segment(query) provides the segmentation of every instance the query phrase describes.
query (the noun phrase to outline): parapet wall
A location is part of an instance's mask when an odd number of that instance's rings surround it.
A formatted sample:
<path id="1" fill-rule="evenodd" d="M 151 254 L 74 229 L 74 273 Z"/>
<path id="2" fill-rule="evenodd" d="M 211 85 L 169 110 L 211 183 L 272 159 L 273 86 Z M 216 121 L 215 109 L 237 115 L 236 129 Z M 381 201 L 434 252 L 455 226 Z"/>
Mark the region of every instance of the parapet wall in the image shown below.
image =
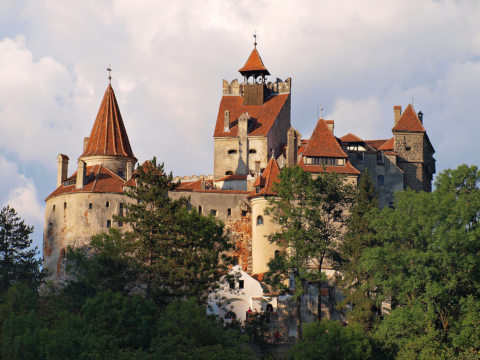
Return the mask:
<path id="1" fill-rule="evenodd" d="M 291 78 L 288 78 L 284 81 L 278 78 L 277 78 L 275 82 L 267 82 L 266 87 L 270 90 L 269 93 L 272 94 L 291 93 Z M 223 95 L 243 95 L 243 87 L 244 83 L 239 83 L 237 79 L 235 79 L 230 84 L 227 80 L 223 80 Z"/>

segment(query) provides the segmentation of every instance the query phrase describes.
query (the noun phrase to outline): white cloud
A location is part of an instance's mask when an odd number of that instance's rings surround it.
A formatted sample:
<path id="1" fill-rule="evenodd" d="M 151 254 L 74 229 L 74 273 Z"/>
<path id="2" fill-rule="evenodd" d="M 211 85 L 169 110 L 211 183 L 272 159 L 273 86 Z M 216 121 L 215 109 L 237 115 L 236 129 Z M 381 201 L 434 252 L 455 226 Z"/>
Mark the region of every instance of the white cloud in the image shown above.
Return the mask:
<path id="1" fill-rule="evenodd" d="M 14 162 L 10 162 L 0 155 L 0 206 L 3 208 L 8 205 L 16 210 L 19 217 L 24 220 L 27 225 L 35 227 L 32 237 L 34 241 L 33 245 L 41 248 L 42 242 L 42 237 L 44 221 L 44 207 L 39 201 L 37 191 L 33 180 L 19 173 L 18 167 Z"/>

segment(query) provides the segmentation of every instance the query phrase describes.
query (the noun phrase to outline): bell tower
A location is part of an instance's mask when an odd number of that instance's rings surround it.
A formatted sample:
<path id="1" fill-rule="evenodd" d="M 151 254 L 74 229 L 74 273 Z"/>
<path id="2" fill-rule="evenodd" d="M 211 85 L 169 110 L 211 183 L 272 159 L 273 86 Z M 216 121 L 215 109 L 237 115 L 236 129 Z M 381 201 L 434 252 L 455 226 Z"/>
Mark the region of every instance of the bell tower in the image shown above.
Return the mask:
<path id="1" fill-rule="evenodd" d="M 256 47 L 257 43 L 255 42 L 253 50 L 244 66 L 239 71 L 244 77 L 244 85 L 243 90 L 244 100 L 243 105 L 263 105 L 267 90 L 265 82 L 266 80 L 266 76 L 270 74 L 264 65 Z M 251 83 L 248 82 L 251 78 Z"/>

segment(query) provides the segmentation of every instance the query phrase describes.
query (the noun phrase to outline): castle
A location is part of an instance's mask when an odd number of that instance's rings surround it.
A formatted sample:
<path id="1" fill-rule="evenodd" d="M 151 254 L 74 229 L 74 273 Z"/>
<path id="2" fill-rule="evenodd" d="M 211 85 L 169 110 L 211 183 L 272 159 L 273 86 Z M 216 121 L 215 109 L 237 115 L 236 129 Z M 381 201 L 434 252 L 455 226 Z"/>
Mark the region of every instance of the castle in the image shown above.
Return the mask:
<path id="1" fill-rule="evenodd" d="M 423 125 L 423 114 L 415 112 L 410 103 L 403 112 L 401 106 L 394 106 L 392 137 L 380 140 L 364 140 L 351 133 L 340 137 L 334 135 L 334 120 L 318 119 L 309 138 L 305 138 L 291 126 L 291 104 L 292 82 L 290 78 L 269 83 L 265 77 L 270 75 L 261 58 L 256 45 L 245 64 L 239 71 L 243 77 L 243 82 L 223 80 L 223 92 L 214 129 L 214 164 L 213 175 L 176 177 L 182 184 L 168 195 L 174 198 L 190 196 L 189 208 L 194 207 L 201 213 L 216 217 L 224 222 L 237 247 L 233 255 L 241 273 L 243 296 L 228 296 L 238 304 L 235 311 L 238 318 L 243 318 L 247 307 L 266 307 L 260 302 L 264 294 L 259 282 L 268 268 L 267 264 L 281 249 L 266 238 L 274 231 L 274 225 L 264 213 L 268 197 L 276 195 L 272 189 L 273 183 L 283 167 L 299 166 L 314 176 L 325 170 L 344 174 L 348 182 L 355 183 L 366 167 L 372 174 L 377 185 L 380 207 L 393 206 L 393 193 L 410 187 L 415 190 L 431 191 L 432 176 L 435 172 L 434 150 Z M 125 204 L 133 201 L 124 194 L 124 190 L 136 187 L 134 168 L 137 162 L 132 150 L 112 86 L 108 85 L 89 137 L 84 139 L 83 151 L 78 159 L 76 171 L 69 175 L 69 157 L 61 154 L 57 157 L 58 171 L 56 188 L 46 199 L 46 205 L 43 247 L 44 266 L 52 271 L 54 279 L 62 275 L 67 245 L 78 247 L 89 243 L 92 235 L 106 231 L 111 227 L 122 228 L 125 224 L 113 221 L 112 216 L 123 214 Z M 222 316 L 222 309 L 214 307 L 214 311 Z M 278 307 L 275 299 L 273 306 Z"/>

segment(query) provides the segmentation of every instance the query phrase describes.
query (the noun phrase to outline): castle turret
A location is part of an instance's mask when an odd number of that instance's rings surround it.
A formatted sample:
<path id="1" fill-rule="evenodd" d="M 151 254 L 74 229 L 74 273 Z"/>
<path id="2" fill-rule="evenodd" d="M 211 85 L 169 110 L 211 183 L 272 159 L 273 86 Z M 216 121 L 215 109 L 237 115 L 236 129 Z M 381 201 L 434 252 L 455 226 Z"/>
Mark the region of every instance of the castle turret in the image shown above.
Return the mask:
<path id="1" fill-rule="evenodd" d="M 84 145 L 84 150 L 79 159 L 83 161 L 88 165 L 102 164 L 125 179 L 127 172 L 127 165 L 130 161 L 134 166 L 137 160 L 133 154 L 117 101 L 112 86 L 109 85 L 104 95 L 103 99 L 90 135 Z"/>

